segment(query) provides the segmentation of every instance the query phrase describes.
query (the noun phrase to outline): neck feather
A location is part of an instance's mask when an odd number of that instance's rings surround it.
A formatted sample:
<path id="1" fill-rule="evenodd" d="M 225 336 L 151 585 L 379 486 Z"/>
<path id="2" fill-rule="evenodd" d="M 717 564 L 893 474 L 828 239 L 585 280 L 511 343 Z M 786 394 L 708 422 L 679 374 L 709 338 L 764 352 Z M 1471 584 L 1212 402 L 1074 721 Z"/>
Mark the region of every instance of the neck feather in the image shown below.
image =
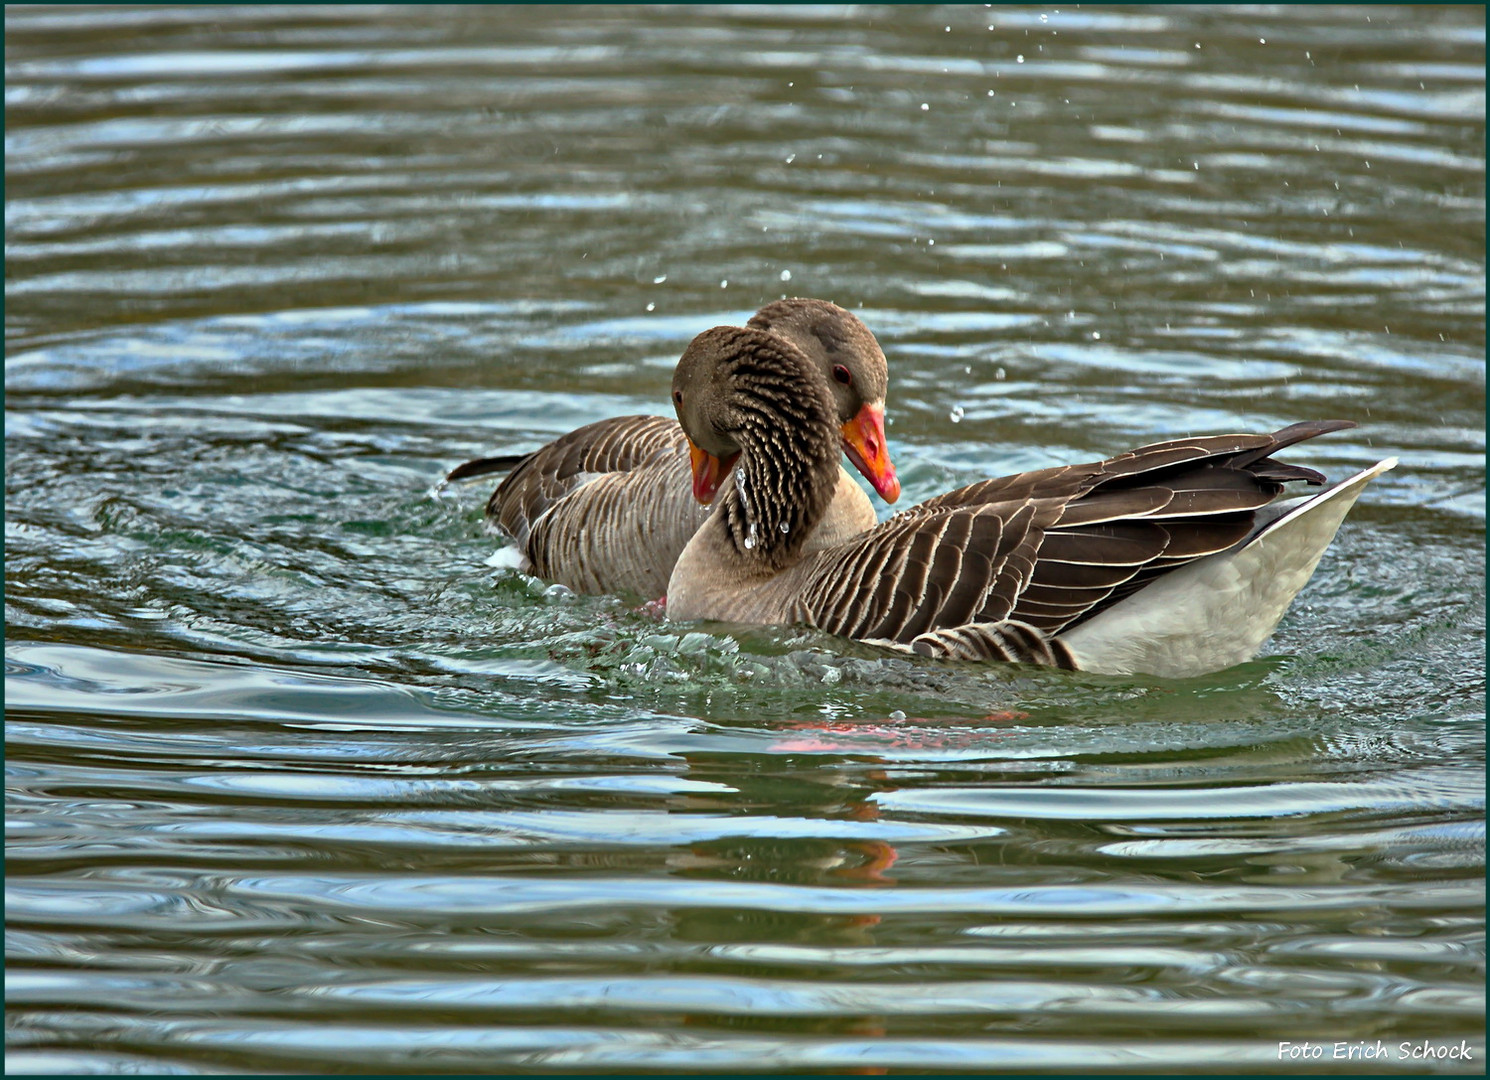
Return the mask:
<path id="1" fill-rule="evenodd" d="M 747 364 L 735 371 L 737 391 L 732 400 L 739 422 L 735 433 L 742 450 L 731 485 L 723 492 L 716 517 L 742 561 L 777 571 L 797 559 L 807 538 L 826 512 L 837 482 L 839 447 L 832 414 L 832 397 L 820 379 L 813 379 L 804 365 L 789 357 L 781 370 L 763 370 Z"/>

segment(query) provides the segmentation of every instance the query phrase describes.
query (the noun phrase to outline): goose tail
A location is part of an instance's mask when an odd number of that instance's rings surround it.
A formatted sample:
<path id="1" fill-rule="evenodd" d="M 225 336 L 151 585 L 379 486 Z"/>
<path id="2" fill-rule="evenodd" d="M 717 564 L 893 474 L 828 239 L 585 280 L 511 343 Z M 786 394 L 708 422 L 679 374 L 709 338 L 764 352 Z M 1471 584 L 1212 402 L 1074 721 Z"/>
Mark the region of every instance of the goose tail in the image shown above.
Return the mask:
<path id="1" fill-rule="evenodd" d="M 514 454 L 475 459 L 456 467 L 441 481 L 442 485 L 466 481 L 494 473 L 509 472 L 532 454 Z"/>
<path id="2" fill-rule="evenodd" d="M 1079 669 L 1103 673 L 1143 673 L 1180 679 L 1222 669 L 1252 658 L 1275 629 L 1289 605 L 1306 584 L 1350 509 L 1370 481 L 1394 467 L 1398 460 L 1391 457 L 1314 496 L 1282 511 L 1232 548 L 1175 570 L 1061 637 Z"/>

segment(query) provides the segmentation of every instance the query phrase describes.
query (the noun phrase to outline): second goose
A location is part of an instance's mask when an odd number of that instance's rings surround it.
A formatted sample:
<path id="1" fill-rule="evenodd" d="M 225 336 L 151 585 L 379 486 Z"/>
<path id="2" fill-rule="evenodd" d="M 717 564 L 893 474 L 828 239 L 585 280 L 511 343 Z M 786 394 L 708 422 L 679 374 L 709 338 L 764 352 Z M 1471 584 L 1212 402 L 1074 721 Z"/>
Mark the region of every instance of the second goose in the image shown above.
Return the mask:
<path id="1" fill-rule="evenodd" d="M 612 418 L 581 427 L 520 458 L 484 458 L 465 463 L 446 476 L 446 483 L 512 469 L 488 500 L 486 518 L 516 542 L 528 571 L 585 594 L 632 593 L 651 599 L 662 596 L 678 556 L 710 511 L 709 504 L 729 467 L 728 460 L 691 459 L 679 424 L 665 417 L 633 415 Z M 808 549 L 831 546 L 874 526 L 878 518 L 863 491 L 837 464 L 839 445 L 885 500 L 894 503 L 901 490 L 884 439 L 884 408 L 888 377 L 885 357 L 873 335 L 856 316 L 829 301 L 792 297 L 765 305 L 746 324 L 755 331 L 786 341 L 814 366 L 830 393 L 834 418 L 833 489 L 808 538 Z"/>

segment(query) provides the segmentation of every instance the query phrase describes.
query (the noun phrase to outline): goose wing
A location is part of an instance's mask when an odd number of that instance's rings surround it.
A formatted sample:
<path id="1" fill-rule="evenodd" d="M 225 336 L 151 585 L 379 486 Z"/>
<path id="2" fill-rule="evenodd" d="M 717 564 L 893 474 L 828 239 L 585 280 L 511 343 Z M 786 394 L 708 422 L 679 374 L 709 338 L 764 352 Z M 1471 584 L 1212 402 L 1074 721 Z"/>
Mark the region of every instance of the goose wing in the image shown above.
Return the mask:
<path id="1" fill-rule="evenodd" d="M 1030 579 L 1046 529 L 1055 523 L 1060 507 L 1056 500 L 1013 502 L 914 510 L 896 516 L 850 542 L 815 556 L 803 565 L 806 579 L 797 598 L 793 616 L 827 631 L 850 637 L 907 643 L 919 634 L 940 625 L 957 625 L 979 618 L 1006 619 Z"/>
<path id="2" fill-rule="evenodd" d="M 1176 568 L 1234 546 L 1252 532 L 1256 511 L 1279 495 L 1287 481 L 1324 482 L 1318 472 L 1270 460 L 1269 454 L 1293 442 L 1353 424 L 1344 420 L 1295 425 L 1272 435 L 1219 436 L 1154 444 L 1099 463 L 1058 468 L 977 483 L 920 504 L 851 542 L 804 563 L 805 579 L 792 616 L 832 633 L 896 644 L 939 655 L 1020 660 L 1067 666 L 1070 659 L 1056 637 Z"/>
<path id="3" fill-rule="evenodd" d="M 585 593 L 633 592 L 651 597 L 662 595 L 675 559 L 709 511 L 691 499 L 686 441 L 676 421 L 665 417 L 632 415 L 608 419 L 576 429 L 519 460 L 493 494 L 486 507 L 486 517 L 519 545 L 535 574 Z M 483 463 L 474 462 L 460 468 L 475 476 Z"/>
<path id="4" fill-rule="evenodd" d="M 574 430 L 520 459 L 488 500 L 486 516 L 520 545 L 525 547 L 534 524 L 578 488 L 610 474 L 626 474 L 669 453 L 685 453 L 685 438 L 675 420 L 659 416 L 630 415 L 603 420 Z"/>
<path id="5" fill-rule="evenodd" d="M 1269 460 L 1271 454 L 1294 444 L 1329 432 L 1356 427 L 1354 421 L 1334 420 L 1296 423 L 1271 434 L 1233 434 L 1170 440 L 1141 447 L 1099 462 L 1061 466 L 979 481 L 920 503 L 917 509 L 967 505 L 1031 497 L 1072 497 L 1100 486 L 1109 491 L 1130 488 L 1180 473 L 1202 462 L 1217 468 L 1245 469 L 1261 480 L 1283 483 L 1300 480 L 1316 486 L 1326 480 L 1318 471 Z"/>
<path id="6" fill-rule="evenodd" d="M 525 548 L 534 573 L 587 594 L 630 592 L 652 599 L 663 595 L 678 557 L 711 510 L 691 497 L 689 458 L 681 447 L 663 450 L 632 469 L 599 474 L 570 491 L 533 520 Z"/>

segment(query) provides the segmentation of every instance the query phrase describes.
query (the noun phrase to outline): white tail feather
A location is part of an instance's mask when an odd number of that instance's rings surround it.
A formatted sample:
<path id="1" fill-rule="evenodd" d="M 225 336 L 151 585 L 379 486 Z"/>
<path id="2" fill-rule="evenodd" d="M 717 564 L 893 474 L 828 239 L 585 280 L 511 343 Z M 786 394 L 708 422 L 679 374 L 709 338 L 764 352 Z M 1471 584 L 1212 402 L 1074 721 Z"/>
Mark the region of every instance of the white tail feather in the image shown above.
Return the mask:
<path id="1" fill-rule="evenodd" d="M 1079 669 L 1103 673 L 1141 673 L 1180 678 L 1210 673 L 1251 659 L 1269 637 L 1296 595 L 1305 586 L 1342 522 L 1368 482 L 1398 464 L 1391 457 L 1284 512 L 1234 548 L 1194 562 L 1167 575 L 1060 637 L 1071 650 Z"/>

